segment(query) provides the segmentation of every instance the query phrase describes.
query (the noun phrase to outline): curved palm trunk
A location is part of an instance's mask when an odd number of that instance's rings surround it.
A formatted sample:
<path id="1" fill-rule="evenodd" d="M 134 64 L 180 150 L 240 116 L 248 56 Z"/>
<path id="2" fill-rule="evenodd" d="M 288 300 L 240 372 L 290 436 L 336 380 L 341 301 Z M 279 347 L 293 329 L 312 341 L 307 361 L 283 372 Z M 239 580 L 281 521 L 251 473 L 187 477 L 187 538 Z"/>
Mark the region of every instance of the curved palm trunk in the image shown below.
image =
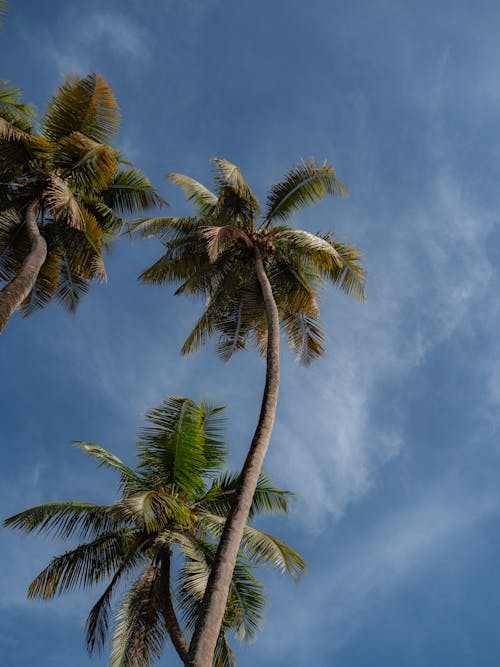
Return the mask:
<path id="1" fill-rule="evenodd" d="M 163 552 L 160 557 L 162 568 L 162 574 L 163 596 L 161 601 L 162 605 L 161 611 L 165 622 L 165 626 L 169 635 L 173 645 L 183 663 L 186 660 L 189 646 L 180 627 L 173 605 L 170 587 L 170 574 L 171 556 L 170 552 Z"/>
<path id="2" fill-rule="evenodd" d="M 207 586 L 201 610 L 191 642 L 185 667 L 212 667 L 213 657 L 225 610 L 237 556 L 260 473 L 271 435 L 275 417 L 279 387 L 279 373 L 280 343 L 279 317 L 271 286 L 265 271 L 260 252 L 255 247 L 255 270 L 261 287 L 265 305 L 268 333 L 266 380 L 258 423 L 241 474 L 236 498 L 226 521 Z"/>
<path id="3" fill-rule="evenodd" d="M 47 256 L 47 245 L 45 240 L 40 233 L 36 219 L 36 210 L 37 206 L 36 202 L 32 202 L 28 207 L 25 214 L 25 224 L 31 244 L 31 249 L 24 261 L 17 276 L 0 291 L 0 334 L 2 333 L 13 312 L 19 307 L 31 291 L 36 281 L 39 272 Z"/>

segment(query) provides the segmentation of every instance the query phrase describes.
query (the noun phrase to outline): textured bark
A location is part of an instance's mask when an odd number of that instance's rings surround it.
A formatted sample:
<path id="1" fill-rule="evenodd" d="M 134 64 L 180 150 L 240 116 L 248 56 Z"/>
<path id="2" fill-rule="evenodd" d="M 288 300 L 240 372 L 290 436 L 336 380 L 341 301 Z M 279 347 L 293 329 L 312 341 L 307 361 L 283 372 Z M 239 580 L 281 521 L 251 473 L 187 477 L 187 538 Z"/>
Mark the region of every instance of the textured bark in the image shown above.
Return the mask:
<path id="1" fill-rule="evenodd" d="M 0 334 L 2 333 L 13 312 L 19 307 L 31 291 L 36 281 L 40 269 L 45 261 L 47 254 L 47 245 L 45 240 L 40 233 L 36 219 L 36 202 L 32 202 L 26 210 L 24 222 L 31 244 L 31 249 L 24 261 L 17 276 L 7 285 L 0 292 Z"/>
<path id="2" fill-rule="evenodd" d="M 236 498 L 226 521 L 204 597 L 201 611 L 190 646 L 186 667 L 212 667 L 213 657 L 224 614 L 238 552 L 271 435 L 275 417 L 279 388 L 280 331 L 278 310 L 259 250 L 255 248 L 255 271 L 261 287 L 265 305 L 268 334 L 266 380 L 258 423 L 240 477 Z"/>
<path id="3" fill-rule="evenodd" d="M 184 636 L 178 621 L 172 601 L 170 585 L 170 574 L 171 556 L 170 552 L 162 552 L 161 557 L 162 595 L 161 605 L 162 603 L 162 613 L 169 636 L 182 662 L 186 661 L 189 646 Z"/>

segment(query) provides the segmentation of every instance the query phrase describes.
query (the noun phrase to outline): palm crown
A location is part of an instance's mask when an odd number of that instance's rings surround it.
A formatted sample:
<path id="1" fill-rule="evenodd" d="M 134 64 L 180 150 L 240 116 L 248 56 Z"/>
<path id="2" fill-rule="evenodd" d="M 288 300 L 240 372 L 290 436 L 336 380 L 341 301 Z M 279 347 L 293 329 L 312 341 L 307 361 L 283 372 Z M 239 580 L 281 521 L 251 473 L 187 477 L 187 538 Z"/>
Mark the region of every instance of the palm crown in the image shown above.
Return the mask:
<path id="1" fill-rule="evenodd" d="M 108 466 L 119 473 L 121 498 L 109 506 L 75 502 L 50 503 L 29 509 L 6 520 L 5 524 L 28 533 L 34 531 L 51 533 L 62 539 L 78 536 L 86 542 L 56 558 L 38 575 L 29 587 L 28 597 L 48 599 L 77 586 L 88 587 L 105 580 L 110 582 L 88 617 L 86 629 L 88 651 L 103 649 L 108 630 L 111 600 L 120 582 L 136 576 L 119 605 L 113 637 L 110 664 L 114 667 L 147 665 L 159 657 L 169 635 L 181 659 L 185 659 L 188 646 L 183 632 L 191 633 L 195 623 L 215 552 L 216 544 L 235 494 L 238 476 L 222 472 L 227 450 L 222 439 L 224 420 L 222 410 L 205 402 L 198 405 L 186 398 L 171 397 L 146 415 L 148 424 L 139 435 L 139 463 L 134 471 L 115 456 L 97 445 L 86 443 L 77 444 L 101 465 Z M 229 667 L 236 664 L 226 634 L 233 629 L 241 640 L 251 638 L 261 622 L 265 591 L 253 574 L 255 564 L 269 564 L 296 577 L 304 570 L 305 562 L 295 551 L 273 536 L 247 525 L 234 574 L 214 660 L 216 667 Z M 266 477 L 261 476 L 253 499 L 251 518 L 266 511 L 287 513 L 290 494 L 274 487 Z M 175 605 L 171 597 L 171 574 L 174 549 L 183 557 L 175 587 Z"/>
<path id="2" fill-rule="evenodd" d="M 324 352 L 324 336 L 319 323 L 318 295 L 325 281 L 330 281 L 347 294 L 359 299 L 364 299 L 364 275 L 359 253 L 353 246 L 342 243 L 331 232 L 314 234 L 286 225 L 293 214 L 329 195 L 344 196 L 347 192 L 328 163 L 320 165 L 311 159 L 290 170 L 282 181 L 271 187 L 263 210 L 237 167 L 221 158 L 214 158 L 215 192 L 210 191 L 192 178 L 178 174 L 169 174 L 169 178 L 183 189 L 195 208 L 195 217 L 159 217 L 136 221 L 132 229 L 146 236 L 161 236 L 166 250 L 160 259 L 141 274 L 140 279 L 148 283 L 179 282 L 176 294 L 185 293 L 206 297 L 205 310 L 183 346 L 183 353 L 189 353 L 205 343 L 209 336 L 218 335 L 218 351 L 225 361 L 237 350 L 244 349 L 248 341 L 254 342 L 262 352 L 266 350 L 267 328 L 264 302 L 255 270 L 254 254 L 257 250 L 262 257 L 279 313 L 282 328 L 299 361 L 306 364 Z"/>
<path id="3" fill-rule="evenodd" d="M 25 316 L 54 298 L 71 311 L 75 310 L 82 295 L 87 292 L 90 281 L 106 278 L 102 252 L 108 240 L 121 228 L 123 215 L 130 214 L 159 205 L 162 201 L 146 177 L 109 144 L 118 129 L 120 114 L 115 97 L 108 83 L 99 74 L 91 74 L 85 78 L 70 77 L 61 86 L 49 104 L 38 133 L 34 128 L 34 109 L 22 103 L 19 91 L 5 82 L 0 82 L 0 235 L 0 280 L 9 283 L 18 275 L 29 253 L 33 235 L 24 219 L 30 209 L 34 212 L 38 229 L 47 246 L 46 257 L 33 282 L 32 288 L 21 307 Z"/>

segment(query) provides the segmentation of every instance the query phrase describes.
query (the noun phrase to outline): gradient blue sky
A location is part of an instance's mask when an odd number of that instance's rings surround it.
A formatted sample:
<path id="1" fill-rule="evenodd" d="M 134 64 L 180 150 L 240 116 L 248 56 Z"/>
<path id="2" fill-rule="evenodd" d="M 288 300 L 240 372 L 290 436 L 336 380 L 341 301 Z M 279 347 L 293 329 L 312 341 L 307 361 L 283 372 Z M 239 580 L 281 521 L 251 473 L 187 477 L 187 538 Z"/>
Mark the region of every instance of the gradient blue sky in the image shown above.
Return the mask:
<path id="1" fill-rule="evenodd" d="M 500 338 L 499 215 L 500 205 L 500 9 L 497 2 L 385 0 L 240 1 L 214 0 L 107 0 L 31 2 L 12 1 L 0 42 L 3 77 L 17 83 L 41 110 L 64 73 L 98 70 L 113 84 L 124 113 L 118 145 L 150 176 L 177 213 L 189 210 L 162 174 L 178 170 L 210 183 L 209 159 L 217 154 L 239 164 L 259 196 L 293 164 L 312 155 L 331 160 L 350 191 L 350 199 L 324 202 L 295 220 L 307 230 L 333 229 L 363 250 L 369 275 L 368 302 L 359 306 L 329 289 L 321 302 L 329 340 L 329 356 L 309 369 L 298 368 L 285 350 L 278 421 L 265 467 L 277 482 L 299 494 L 292 518 L 265 523 L 306 555 L 310 570 L 298 586 L 273 573 L 265 574 L 270 600 L 265 626 L 255 643 L 238 651 L 240 667 L 309 664 L 340 667 L 498 666 L 500 650 Z M 109 284 L 94 288 L 73 318 L 54 305 L 25 321 L 15 316 L 0 343 L 1 467 L 0 501 L 4 517 L 37 503 L 60 499 L 112 501 L 113 478 L 71 447 L 71 440 L 97 441 L 132 463 L 134 437 L 143 413 L 168 394 L 205 395 L 230 406 L 232 465 L 238 467 L 255 422 L 265 365 L 252 350 L 222 366 L 211 347 L 186 360 L 177 353 L 201 304 L 174 299 L 169 288 L 147 288 L 134 282 L 138 272 L 159 255 L 158 243 L 121 241 L 108 260 Z M 27 583 L 61 546 L 51 540 L 2 531 L 0 558 L 0 654 L 5 667 L 105 665 L 106 659 L 90 660 L 84 651 L 82 627 L 94 596 L 78 592 L 46 604 L 25 601 Z M 167 653 L 160 664 L 177 664 L 177 657 Z"/>

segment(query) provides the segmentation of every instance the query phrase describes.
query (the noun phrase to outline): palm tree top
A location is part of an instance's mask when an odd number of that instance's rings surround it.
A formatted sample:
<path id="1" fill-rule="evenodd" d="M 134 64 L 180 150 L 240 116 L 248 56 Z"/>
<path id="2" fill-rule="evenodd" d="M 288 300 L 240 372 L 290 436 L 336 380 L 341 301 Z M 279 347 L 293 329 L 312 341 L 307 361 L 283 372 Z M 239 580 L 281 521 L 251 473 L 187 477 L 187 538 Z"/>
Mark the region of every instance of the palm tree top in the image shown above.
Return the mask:
<path id="1" fill-rule="evenodd" d="M 29 295 L 21 306 L 23 315 L 28 315 L 54 298 L 70 311 L 74 311 L 92 280 L 106 280 L 103 253 L 111 241 L 123 227 L 124 217 L 155 208 L 165 203 L 144 174 L 129 163 L 112 144 L 120 124 L 120 111 L 114 93 L 107 81 L 99 73 L 92 73 L 85 77 L 68 76 L 50 101 L 38 124 L 33 106 L 24 103 L 18 89 L 4 80 L 0 83 L 0 281 L 11 283 L 20 272 L 31 246 L 25 219 L 27 210 L 32 208 L 36 217 L 36 225 L 47 246 L 46 255 Z"/>
<path id="2" fill-rule="evenodd" d="M 290 169 L 282 180 L 270 188 L 264 206 L 260 206 L 257 198 L 245 180 L 239 168 L 221 157 L 212 160 L 215 176 L 214 191 L 210 190 L 193 178 L 175 173 L 166 176 L 182 188 L 195 210 L 194 217 L 159 217 L 137 220 L 131 228 L 146 237 L 157 236 L 164 242 L 165 252 L 159 260 L 141 274 L 140 280 L 155 284 L 174 282 L 178 284 L 176 292 L 202 296 L 206 301 L 205 311 L 183 346 L 183 353 L 192 352 L 214 335 L 219 337 L 218 352 L 225 361 L 252 341 L 262 353 L 266 350 L 267 330 L 264 304 L 254 265 L 257 252 L 263 261 L 279 311 L 282 329 L 299 362 L 306 364 L 324 353 L 324 335 L 320 328 L 318 299 L 325 281 L 334 284 L 346 294 L 360 301 L 365 299 L 365 276 L 360 253 L 353 245 L 342 243 L 333 232 L 312 233 L 288 226 L 294 214 L 328 196 L 343 197 L 348 193 L 331 164 L 309 159 Z"/>
<path id="3" fill-rule="evenodd" d="M 90 612 L 86 625 L 87 645 L 90 652 L 104 649 L 110 623 L 111 602 L 120 584 L 140 573 L 119 605 L 115 618 L 110 666 L 145 665 L 162 653 L 168 634 L 190 634 L 194 627 L 219 538 L 232 502 L 237 492 L 238 476 L 224 471 L 227 449 L 223 438 L 225 422 L 224 409 L 204 400 L 198 404 L 184 397 L 170 397 L 145 415 L 147 424 L 140 432 L 137 443 L 138 463 L 134 469 L 105 449 L 95 444 L 80 441 L 76 446 L 92 457 L 99 465 L 111 468 L 119 475 L 120 498 L 108 506 L 84 502 L 54 502 L 33 507 L 7 519 L 4 525 L 29 533 L 34 532 L 51 534 L 63 540 L 79 538 L 83 543 L 53 560 L 33 581 L 27 591 L 30 598 L 49 599 L 75 587 L 88 588 L 102 581 L 108 581 L 107 588 Z M 263 588 L 253 574 L 257 565 L 269 565 L 296 578 L 303 572 L 306 563 L 294 550 L 274 536 L 247 525 L 234 576 L 214 666 L 231 667 L 235 664 L 226 634 L 233 631 L 241 640 L 252 638 L 261 623 L 265 599 Z M 251 518 L 265 512 L 288 513 L 292 494 L 276 487 L 262 474 L 253 499 Z M 181 555 L 182 563 L 174 581 L 170 579 L 173 565 L 172 552 Z M 170 587 L 175 591 L 175 603 L 170 604 Z"/>

